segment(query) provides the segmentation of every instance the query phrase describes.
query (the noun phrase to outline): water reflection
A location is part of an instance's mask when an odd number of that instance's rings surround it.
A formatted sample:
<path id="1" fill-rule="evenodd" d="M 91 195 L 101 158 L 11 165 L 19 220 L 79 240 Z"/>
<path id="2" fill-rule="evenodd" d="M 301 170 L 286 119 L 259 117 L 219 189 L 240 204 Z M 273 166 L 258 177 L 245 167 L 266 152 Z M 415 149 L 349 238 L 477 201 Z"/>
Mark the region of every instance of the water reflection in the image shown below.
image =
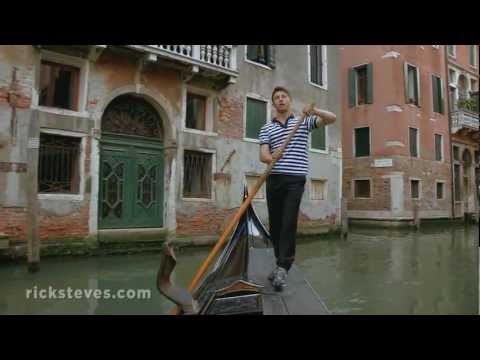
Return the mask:
<path id="1" fill-rule="evenodd" d="M 312 285 L 321 296 L 333 314 L 478 314 L 478 226 L 437 227 L 423 228 L 419 233 L 403 230 L 353 228 L 347 240 L 333 239 L 318 239 L 299 242 L 296 262 Z M 155 280 L 159 262 L 159 254 L 144 254 L 85 258 L 43 259 L 40 273 L 28 274 L 23 264 L 0 264 L 0 314 L 166 314 L 173 304 L 159 295 L 155 287 Z M 113 292 L 119 289 L 150 289 L 151 299 L 124 300 L 102 299 L 41 300 L 26 299 L 26 289 L 32 289 L 35 285 L 38 289 L 51 287 L 58 289 L 109 289 Z M 187 286 L 195 271 L 208 254 L 209 248 L 198 248 L 177 252 L 178 263 L 174 278 L 175 282 Z"/>

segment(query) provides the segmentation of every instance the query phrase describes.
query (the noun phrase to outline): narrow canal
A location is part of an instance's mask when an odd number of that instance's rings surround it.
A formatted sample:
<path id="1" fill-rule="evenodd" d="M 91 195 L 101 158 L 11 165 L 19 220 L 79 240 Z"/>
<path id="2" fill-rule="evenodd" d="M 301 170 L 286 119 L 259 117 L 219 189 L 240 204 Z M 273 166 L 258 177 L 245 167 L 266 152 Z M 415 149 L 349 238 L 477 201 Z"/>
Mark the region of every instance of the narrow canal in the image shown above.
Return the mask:
<path id="1" fill-rule="evenodd" d="M 366 228 L 354 228 L 347 239 L 312 239 L 300 241 L 297 250 L 297 264 L 333 314 L 478 314 L 478 234 L 478 226 L 436 226 L 422 229 L 419 233 L 406 230 L 394 230 Z M 171 303 L 159 295 L 154 285 L 159 263 L 159 254 L 142 254 L 104 257 L 76 258 L 47 258 L 42 260 L 41 271 L 36 274 L 27 274 L 25 264 L 0 263 L 0 314 L 166 314 L 171 308 Z M 178 263 L 174 280 L 185 287 L 208 253 L 208 247 L 177 252 Z M 145 289 L 150 291 L 150 298 L 124 299 L 102 299 L 68 298 L 67 288 L 87 290 L 107 290 L 112 294 L 121 289 L 134 291 Z M 40 290 L 50 288 L 57 292 L 50 292 L 51 299 L 41 299 Z M 65 292 L 62 300 L 61 289 Z"/>

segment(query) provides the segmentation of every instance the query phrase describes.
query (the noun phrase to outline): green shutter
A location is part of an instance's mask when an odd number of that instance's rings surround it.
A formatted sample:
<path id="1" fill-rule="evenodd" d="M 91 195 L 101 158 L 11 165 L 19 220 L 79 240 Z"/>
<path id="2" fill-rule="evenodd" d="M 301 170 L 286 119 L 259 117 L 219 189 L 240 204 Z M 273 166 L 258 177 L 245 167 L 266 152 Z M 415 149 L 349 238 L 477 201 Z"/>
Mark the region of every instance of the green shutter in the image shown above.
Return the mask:
<path id="1" fill-rule="evenodd" d="M 410 151 L 410 155 L 413 157 L 418 157 L 417 138 L 417 129 L 415 128 L 409 128 L 409 135 Z"/>
<path id="2" fill-rule="evenodd" d="M 247 98 L 247 108 L 246 131 L 246 138 L 254 139 L 258 139 L 259 134 L 261 127 L 265 124 L 266 120 L 266 103 L 262 101 L 258 100 L 252 99 Z"/>
<path id="3" fill-rule="evenodd" d="M 436 76 L 432 75 L 432 85 L 433 105 L 433 111 L 438 113 L 440 112 L 439 93 L 437 78 Z"/>
<path id="4" fill-rule="evenodd" d="M 470 51 L 469 50 L 470 60 L 470 65 L 475 66 L 475 56 L 474 51 L 475 53 L 475 47 L 474 45 L 470 45 L 469 49 Z"/>
<path id="5" fill-rule="evenodd" d="M 366 156 L 370 156 L 370 138 L 369 127 L 364 127 L 366 128 L 359 128 L 355 129 L 355 156 L 358 157 Z"/>
<path id="6" fill-rule="evenodd" d="M 438 82 L 439 94 L 439 111 L 442 115 L 444 112 L 444 100 L 443 93 L 444 95 L 443 88 L 443 82 L 441 78 L 440 77 Z"/>
<path id="7" fill-rule="evenodd" d="M 258 60 L 257 59 L 257 49 L 258 45 L 247 45 L 247 59 L 254 61 Z"/>
<path id="8" fill-rule="evenodd" d="M 268 58 L 268 66 L 272 67 L 270 68 L 275 68 L 276 64 L 275 47 L 275 45 L 266 45 L 268 48 L 267 54 Z"/>
<path id="9" fill-rule="evenodd" d="M 356 106 L 356 76 L 355 69 L 350 67 L 349 72 L 348 82 L 349 96 L 349 107 L 352 107 Z"/>
<path id="10" fill-rule="evenodd" d="M 415 74 L 416 88 L 417 92 L 416 94 L 417 106 L 420 107 L 421 107 L 421 90 L 420 79 L 421 81 L 420 75 L 420 71 L 419 67 L 416 67 L 415 70 Z"/>
<path id="11" fill-rule="evenodd" d="M 367 98 L 366 103 L 369 104 L 373 104 L 373 64 L 371 63 L 366 65 L 367 73 Z"/>
<path id="12" fill-rule="evenodd" d="M 404 66 L 404 81 L 405 97 L 405 101 L 408 105 L 409 101 L 408 86 L 408 65 L 405 61 L 403 68 Z"/>
<path id="13" fill-rule="evenodd" d="M 312 149 L 321 150 L 326 150 L 326 134 L 325 125 L 324 127 L 323 125 L 311 132 L 311 145 Z"/>

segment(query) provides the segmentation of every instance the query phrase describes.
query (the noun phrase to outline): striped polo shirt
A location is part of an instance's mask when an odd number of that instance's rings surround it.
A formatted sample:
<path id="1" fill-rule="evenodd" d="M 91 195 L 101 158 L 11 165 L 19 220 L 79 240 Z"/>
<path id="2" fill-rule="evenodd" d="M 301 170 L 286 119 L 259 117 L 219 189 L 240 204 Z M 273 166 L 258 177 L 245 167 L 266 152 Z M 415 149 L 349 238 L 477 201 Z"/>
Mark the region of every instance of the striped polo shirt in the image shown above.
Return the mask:
<path id="1" fill-rule="evenodd" d="M 308 158 L 308 137 L 310 132 L 316 128 L 316 116 L 307 116 L 302 123 L 288 145 L 284 152 L 282 157 L 277 161 L 272 170 L 271 174 L 281 174 L 307 176 L 309 167 Z M 272 155 L 277 149 L 281 147 L 292 130 L 300 119 L 291 115 L 284 125 L 275 119 L 265 124 L 261 129 L 259 133 L 260 144 L 269 144 Z"/>

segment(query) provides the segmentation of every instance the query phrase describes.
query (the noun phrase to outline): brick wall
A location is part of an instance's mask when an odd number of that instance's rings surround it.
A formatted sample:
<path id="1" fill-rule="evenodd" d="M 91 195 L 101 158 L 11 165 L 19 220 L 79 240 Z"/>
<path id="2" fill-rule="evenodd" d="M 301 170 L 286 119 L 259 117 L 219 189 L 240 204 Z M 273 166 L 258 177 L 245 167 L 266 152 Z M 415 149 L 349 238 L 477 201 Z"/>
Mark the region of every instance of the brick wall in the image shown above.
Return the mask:
<path id="1" fill-rule="evenodd" d="M 231 220 L 238 208 L 225 210 L 216 208 L 211 204 L 196 204 L 191 206 L 195 208 L 195 211 L 191 214 L 184 213 L 178 210 L 176 216 L 177 226 L 176 233 L 179 235 L 203 235 L 220 234 L 228 223 Z"/>
<path id="2" fill-rule="evenodd" d="M 233 97 L 219 96 L 217 99 L 217 106 L 216 129 L 218 134 L 227 138 L 243 139 L 243 130 L 244 126 L 243 121 L 243 101 Z"/>

